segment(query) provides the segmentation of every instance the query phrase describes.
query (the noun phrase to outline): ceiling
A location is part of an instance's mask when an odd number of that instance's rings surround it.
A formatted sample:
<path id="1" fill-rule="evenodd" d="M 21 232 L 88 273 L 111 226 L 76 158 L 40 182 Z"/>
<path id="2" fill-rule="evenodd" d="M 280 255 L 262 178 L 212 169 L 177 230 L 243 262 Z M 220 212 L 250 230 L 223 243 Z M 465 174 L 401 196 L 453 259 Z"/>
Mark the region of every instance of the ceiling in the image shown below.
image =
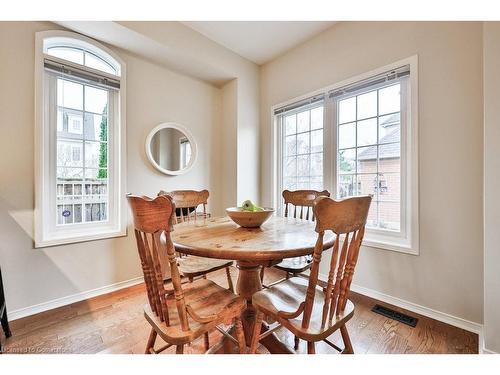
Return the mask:
<path id="1" fill-rule="evenodd" d="M 272 60 L 290 49 L 300 44 L 315 35 L 332 26 L 336 22 L 330 21 L 195 21 L 182 23 L 193 29 L 219 44 L 229 49 L 243 57 L 260 65 Z"/>

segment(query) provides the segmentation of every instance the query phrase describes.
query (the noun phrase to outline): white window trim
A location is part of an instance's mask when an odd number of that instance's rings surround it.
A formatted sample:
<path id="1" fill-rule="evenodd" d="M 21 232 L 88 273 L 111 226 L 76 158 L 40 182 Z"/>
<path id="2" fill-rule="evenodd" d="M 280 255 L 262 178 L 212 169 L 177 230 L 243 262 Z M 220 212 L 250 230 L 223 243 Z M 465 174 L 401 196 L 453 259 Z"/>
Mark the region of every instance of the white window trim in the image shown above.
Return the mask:
<path id="1" fill-rule="evenodd" d="M 126 181 L 126 119 L 125 115 L 126 91 L 126 64 L 120 57 L 108 48 L 92 39 L 79 34 L 65 31 L 45 31 L 36 33 L 35 38 L 35 135 L 34 139 L 35 159 L 35 200 L 34 223 L 34 244 L 36 248 L 81 242 L 123 236 L 127 236 Z M 47 214 L 50 210 L 49 204 L 54 201 L 50 197 L 51 192 L 44 183 L 49 175 L 50 155 L 49 143 L 50 141 L 49 126 L 45 126 L 46 116 L 44 97 L 45 84 L 43 40 L 47 38 L 57 38 L 78 40 L 85 44 L 101 49 L 120 64 L 120 93 L 115 112 L 118 126 L 114 128 L 113 136 L 114 148 L 113 153 L 115 165 L 112 178 L 117 181 L 114 185 L 115 191 L 113 198 L 115 205 L 115 215 L 116 219 L 114 223 L 90 225 L 80 225 L 76 228 L 70 228 L 63 234 L 56 235 L 50 232 L 47 223 Z"/>
<path id="2" fill-rule="evenodd" d="M 410 74 L 409 111 L 410 121 L 407 121 L 406 133 L 406 143 L 400 146 L 407 149 L 405 165 L 403 166 L 408 172 L 401 192 L 406 195 L 406 214 L 405 220 L 409 221 L 405 238 L 391 235 L 390 231 L 386 231 L 374 229 L 367 229 L 363 242 L 364 246 L 399 252 L 414 255 L 419 255 L 419 209 L 418 158 L 418 56 L 414 55 L 379 68 L 350 78 L 343 81 L 288 100 L 272 106 L 270 112 L 270 122 L 271 158 L 273 162 L 270 169 L 270 184 L 269 188 L 273 191 L 271 203 L 273 207 L 279 207 L 281 199 L 281 194 L 279 190 L 281 183 L 278 178 L 280 174 L 281 162 L 279 158 L 281 154 L 281 142 L 277 142 L 280 138 L 280 126 L 274 113 L 276 109 L 322 94 L 326 97 L 330 91 L 355 83 L 406 65 L 410 65 Z M 326 146 L 324 150 L 324 187 L 335 196 L 336 190 L 334 183 L 336 172 L 333 168 L 336 150 Z M 328 125 L 334 123 L 333 118 L 335 112 L 333 100 L 325 100 L 324 123 L 324 139 L 329 141 L 324 145 L 335 145 L 336 132 Z"/>

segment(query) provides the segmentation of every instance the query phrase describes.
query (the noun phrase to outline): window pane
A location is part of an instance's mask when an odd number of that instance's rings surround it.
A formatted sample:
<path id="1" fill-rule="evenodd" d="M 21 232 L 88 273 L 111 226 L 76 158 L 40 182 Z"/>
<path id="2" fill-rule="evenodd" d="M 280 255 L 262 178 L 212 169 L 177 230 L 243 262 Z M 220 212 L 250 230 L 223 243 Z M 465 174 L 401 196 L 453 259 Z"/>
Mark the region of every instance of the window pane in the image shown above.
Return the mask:
<path id="1" fill-rule="evenodd" d="M 319 107 L 318 107 L 311 110 L 311 130 L 323 128 L 323 106 Z"/>
<path id="2" fill-rule="evenodd" d="M 58 167 L 57 170 L 57 179 L 61 181 L 78 181 L 82 179 L 83 177 L 83 169 L 81 168 L 76 168 Z"/>
<path id="3" fill-rule="evenodd" d="M 360 121 L 356 124 L 358 125 L 357 132 L 357 146 L 373 145 L 377 143 L 377 118 L 367 119 L 369 120 Z"/>
<path id="4" fill-rule="evenodd" d="M 290 191 L 296 190 L 297 182 L 297 181 L 296 177 L 289 177 L 283 179 L 283 190 L 292 190 Z"/>
<path id="5" fill-rule="evenodd" d="M 400 230 L 400 202 L 378 202 L 378 218 L 379 220 L 378 227 L 385 229 L 393 230 L 398 231 Z"/>
<path id="6" fill-rule="evenodd" d="M 88 86 L 85 86 L 85 111 L 92 112 L 99 114 L 107 114 L 107 109 L 106 111 L 108 100 L 108 91 Z"/>
<path id="7" fill-rule="evenodd" d="M 357 176 L 357 195 L 373 195 L 375 201 L 376 197 L 378 179 L 377 174 L 362 174 Z"/>
<path id="8" fill-rule="evenodd" d="M 317 130 L 311 132 L 311 152 L 322 152 L 323 148 L 323 130 Z"/>
<path id="9" fill-rule="evenodd" d="M 85 165 L 87 168 L 91 168 L 106 167 L 107 161 L 107 151 L 106 144 L 102 142 L 103 147 L 101 148 L 101 143 L 97 142 L 85 142 Z"/>
<path id="10" fill-rule="evenodd" d="M 85 65 L 91 68 L 92 68 L 111 74 L 116 75 L 116 73 L 115 69 L 101 59 L 94 55 L 86 52 L 85 55 Z"/>
<path id="11" fill-rule="evenodd" d="M 85 179 L 88 180 L 93 181 L 97 181 L 102 179 L 106 179 L 108 174 L 106 169 L 102 169 L 86 168 L 85 171 Z"/>
<path id="12" fill-rule="evenodd" d="M 399 173 L 401 165 L 400 152 L 400 143 L 395 143 L 391 144 L 379 145 L 379 171 L 384 172 L 395 172 Z"/>
<path id="13" fill-rule="evenodd" d="M 85 113 L 85 136 L 86 140 L 93 141 L 107 141 L 108 137 L 108 117 L 90 113 Z"/>
<path id="14" fill-rule="evenodd" d="M 59 140 L 57 143 L 57 160 L 56 162 L 58 167 L 83 167 L 82 152 L 83 147 L 82 142 L 76 141 Z"/>
<path id="15" fill-rule="evenodd" d="M 384 88 L 379 91 L 379 114 L 381 115 L 394 112 L 400 112 L 400 84 L 398 84 Z"/>
<path id="16" fill-rule="evenodd" d="M 338 146 L 340 149 L 347 148 L 356 147 L 356 123 L 350 123 L 348 124 L 338 126 Z"/>
<path id="17" fill-rule="evenodd" d="M 308 178 L 303 178 L 299 177 L 297 181 L 297 190 L 306 190 L 310 188 L 310 179 Z"/>
<path id="18" fill-rule="evenodd" d="M 355 175 L 339 175 L 338 181 L 337 196 L 341 199 L 346 197 L 355 195 L 356 193 L 356 189 L 355 182 L 356 180 Z"/>
<path id="19" fill-rule="evenodd" d="M 321 153 L 316 153 L 311 155 L 311 168 L 310 175 L 313 176 L 322 176 L 323 174 L 323 154 Z"/>
<path id="20" fill-rule="evenodd" d="M 297 174 L 297 158 L 295 157 L 289 157 L 285 159 L 284 174 L 284 176 L 296 176 Z"/>
<path id="21" fill-rule="evenodd" d="M 53 56 L 66 60 L 82 65 L 83 65 L 83 52 L 84 51 L 75 49 L 64 47 L 55 47 L 51 48 L 47 48 L 47 54 Z"/>
<path id="22" fill-rule="evenodd" d="M 296 115 L 294 114 L 295 115 L 290 115 L 285 117 L 285 134 L 288 135 L 294 134 L 297 132 L 296 129 Z"/>
<path id="23" fill-rule="evenodd" d="M 401 178 L 399 173 L 378 173 L 378 192 L 380 201 L 394 201 L 399 202 L 401 199 Z"/>
<path id="24" fill-rule="evenodd" d="M 340 150 L 338 154 L 338 167 L 339 173 L 344 174 L 348 173 L 349 174 L 354 173 L 356 172 L 355 167 L 356 169 L 355 159 L 356 161 L 356 150 L 354 149 L 350 149 L 346 150 Z"/>
<path id="25" fill-rule="evenodd" d="M 309 123 L 309 119 L 310 113 L 309 111 L 305 111 L 297 114 L 297 131 L 298 133 L 302 132 L 306 132 L 310 130 Z"/>
<path id="26" fill-rule="evenodd" d="M 57 101 L 59 106 L 80 110 L 83 110 L 83 86 L 81 84 L 58 78 L 57 83 Z"/>
<path id="27" fill-rule="evenodd" d="M 286 156 L 289 156 L 297 154 L 297 139 L 295 135 L 291 135 L 293 136 L 287 136 L 285 140 L 286 144 Z"/>
<path id="28" fill-rule="evenodd" d="M 302 154 L 309 153 L 310 151 L 310 146 L 309 141 L 310 136 L 309 131 L 308 133 L 304 133 L 300 134 L 297 135 L 297 152 L 298 154 Z"/>
<path id="29" fill-rule="evenodd" d="M 304 155 L 302 156 L 298 156 L 297 159 L 297 175 L 300 176 L 310 176 L 309 166 L 310 160 L 310 155 Z"/>
<path id="30" fill-rule="evenodd" d="M 346 99 L 339 101 L 338 108 L 338 118 L 339 124 L 341 124 L 354 121 L 356 120 L 356 97 L 351 97 L 353 98 Z"/>
<path id="31" fill-rule="evenodd" d="M 357 118 L 358 120 L 367 118 L 377 116 L 377 91 L 373 91 L 368 93 L 357 96 Z"/>
<path id="32" fill-rule="evenodd" d="M 383 116 L 379 117 L 379 143 L 383 143 L 400 142 L 400 113 Z"/>
<path id="33" fill-rule="evenodd" d="M 362 147 L 357 149 L 357 173 L 377 173 L 377 146 L 369 146 L 367 147 Z"/>

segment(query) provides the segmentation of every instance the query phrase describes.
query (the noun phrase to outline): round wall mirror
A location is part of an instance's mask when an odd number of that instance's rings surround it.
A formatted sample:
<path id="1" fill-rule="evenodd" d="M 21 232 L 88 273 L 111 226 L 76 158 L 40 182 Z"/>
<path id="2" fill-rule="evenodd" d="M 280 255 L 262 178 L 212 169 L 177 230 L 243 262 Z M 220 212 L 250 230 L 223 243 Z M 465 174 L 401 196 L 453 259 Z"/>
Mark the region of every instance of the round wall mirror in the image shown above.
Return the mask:
<path id="1" fill-rule="evenodd" d="M 146 153 L 150 161 L 155 168 L 163 173 L 171 175 L 177 175 L 185 173 L 192 167 L 196 158 L 196 145 L 192 136 L 188 130 L 179 124 L 173 123 L 162 123 L 153 129 L 149 134 L 146 140 Z"/>

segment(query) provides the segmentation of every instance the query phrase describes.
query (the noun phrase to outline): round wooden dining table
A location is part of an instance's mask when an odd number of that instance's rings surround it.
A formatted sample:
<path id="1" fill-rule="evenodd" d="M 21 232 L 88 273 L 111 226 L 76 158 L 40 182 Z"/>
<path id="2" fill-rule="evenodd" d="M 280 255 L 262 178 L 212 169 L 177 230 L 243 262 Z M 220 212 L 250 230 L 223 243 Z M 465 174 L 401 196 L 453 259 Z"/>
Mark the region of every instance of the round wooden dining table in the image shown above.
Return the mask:
<path id="1" fill-rule="evenodd" d="M 227 217 L 218 217 L 196 220 L 175 225 L 172 237 L 176 251 L 186 254 L 204 257 L 221 259 L 236 260 L 239 272 L 236 289 L 238 294 L 247 300 L 247 307 L 242 317 L 247 345 L 250 341 L 255 315 L 251 302 L 253 294 L 262 289 L 260 271 L 262 267 L 269 267 L 280 262 L 282 259 L 312 254 L 318 237 L 314 222 L 298 219 L 273 216 L 259 228 L 246 228 L 240 227 Z M 271 353 L 289 353 L 294 351 L 280 341 L 273 332 L 260 341 Z M 325 233 L 323 245 L 324 250 L 332 248 L 335 236 L 331 233 Z M 229 339 L 213 351 L 231 351 Z M 268 328 L 264 322 L 262 329 L 264 331 Z"/>

